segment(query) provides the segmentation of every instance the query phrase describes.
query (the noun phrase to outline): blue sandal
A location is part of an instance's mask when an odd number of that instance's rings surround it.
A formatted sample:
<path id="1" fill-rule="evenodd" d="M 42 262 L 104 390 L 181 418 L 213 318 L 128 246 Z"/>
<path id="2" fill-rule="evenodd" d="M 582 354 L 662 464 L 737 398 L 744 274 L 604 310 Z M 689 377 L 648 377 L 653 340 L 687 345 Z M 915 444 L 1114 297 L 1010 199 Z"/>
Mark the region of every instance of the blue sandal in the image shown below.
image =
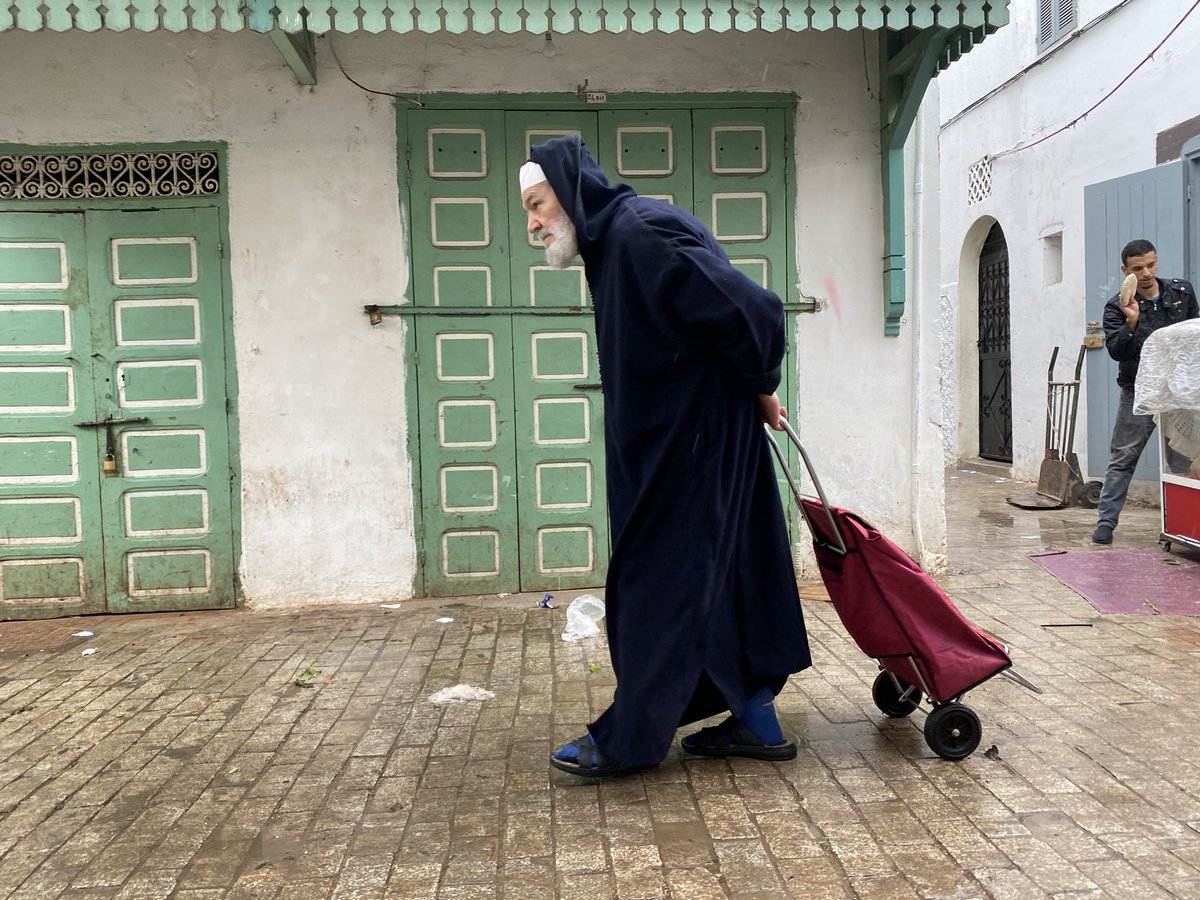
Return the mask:
<path id="1" fill-rule="evenodd" d="M 719 757 L 738 756 L 771 761 L 791 760 L 797 756 L 797 749 L 794 742 L 786 740 L 778 744 L 766 744 L 732 715 L 720 724 L 704 728 L 700 731 L 684 738 L 681 742 L 683 749 L 689 753 L 702 756 Z"/>
<path id="2" fill-rule="evenodd" d="M 562 771 L 579 777 L 603 779 L 630 774 L 646 767 L 642 766 L 622 766 L 610 760 L 599 751 L 590 732 L 564 746 L 550 756 L 549 760 L 552 766 Z M 575 748 L 577 760 L 559 758 L 559 755 L 569 748 Z"/>

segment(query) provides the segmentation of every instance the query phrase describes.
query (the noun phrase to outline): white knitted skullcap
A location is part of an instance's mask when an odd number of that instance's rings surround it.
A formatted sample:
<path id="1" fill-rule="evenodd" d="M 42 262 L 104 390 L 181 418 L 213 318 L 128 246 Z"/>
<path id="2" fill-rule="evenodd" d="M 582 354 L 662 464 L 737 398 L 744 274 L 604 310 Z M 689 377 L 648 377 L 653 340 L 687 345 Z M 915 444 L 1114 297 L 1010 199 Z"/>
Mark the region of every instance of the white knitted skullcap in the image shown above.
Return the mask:
<path id="1" fill-rule="evenodd" d="M 527 188 L 548 181 L 541 166 L 534 162 L 528 161 L 521 167 L 519 175 L 520 192 L 524 192 Z"/>

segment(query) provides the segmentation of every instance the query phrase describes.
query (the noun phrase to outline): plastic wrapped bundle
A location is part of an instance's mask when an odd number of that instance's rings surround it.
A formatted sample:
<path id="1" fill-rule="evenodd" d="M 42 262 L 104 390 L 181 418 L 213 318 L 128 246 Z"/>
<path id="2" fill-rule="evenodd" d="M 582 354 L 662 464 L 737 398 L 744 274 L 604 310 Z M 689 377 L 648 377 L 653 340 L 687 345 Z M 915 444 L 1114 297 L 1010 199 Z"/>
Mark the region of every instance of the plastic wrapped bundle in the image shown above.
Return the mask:
<path id="1" fill-rule="evenodd" d="M 1200 477 L 1200 409 L 1185 410 L 1176 409 L 1158 413 L 1158 421 L 1169 449 L 1167 462 L 1168 470 L 1176 474 Z"/>
<path id="2" fill-rule="evenodd" d="M 1135 391 L 1133 412 L 1139 415 L 1157 414 L 1172 410 L 1200 410 L 1200 319 L 1192 319 L 1159 329 L 1148 337 L 1142 347 Z"/>

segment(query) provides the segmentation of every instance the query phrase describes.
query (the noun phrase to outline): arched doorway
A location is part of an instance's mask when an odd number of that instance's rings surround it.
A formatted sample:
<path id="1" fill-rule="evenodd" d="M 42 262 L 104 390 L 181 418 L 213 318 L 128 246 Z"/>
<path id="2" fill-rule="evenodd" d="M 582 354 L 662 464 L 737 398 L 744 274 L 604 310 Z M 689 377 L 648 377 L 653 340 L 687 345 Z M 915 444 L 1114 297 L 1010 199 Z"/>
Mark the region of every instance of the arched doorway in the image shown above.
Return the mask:
<path id="1" fill-rule="evenodd" d="M 1007 245 L 1001 226 L 996 222 L 991 228 L 980 252 L 978 277 L 979 291 L 978 343 L 979 353 L 979 454 L 983 458 L 1012 463 L 1012 418 L 1009 304 L 1009 261 Z"/>

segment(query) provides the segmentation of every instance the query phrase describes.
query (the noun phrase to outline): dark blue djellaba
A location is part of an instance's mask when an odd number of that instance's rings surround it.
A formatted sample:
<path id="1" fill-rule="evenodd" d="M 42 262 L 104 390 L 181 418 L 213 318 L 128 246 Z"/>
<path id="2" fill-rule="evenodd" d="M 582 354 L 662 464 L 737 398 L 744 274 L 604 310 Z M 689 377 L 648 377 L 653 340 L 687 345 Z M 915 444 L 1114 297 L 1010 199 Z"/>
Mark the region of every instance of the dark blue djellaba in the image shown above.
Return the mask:
<path id="1" fill-rule="evenodd" d="M 678 727 L 730 710 L 741 710 L 754 692 L 766 684 L 777 694 L 789 675 L 809 667 L 811 660 L 783 509 L 756 395 L 777 390 L 786 341 L 784 308 L 780 298 L 733 268 L 712 234 L 688 212 L 609 181 L 578 136 L 567 136 L 533 147 L 532 154 L 575 226 L 594 307 L 604 402 L 608 501 L 613 545 L 605 592 L 607 633 L 617 685 L 613 703 L 589 728 L 603 755 L 628 767 L 661 763 Z"/>

